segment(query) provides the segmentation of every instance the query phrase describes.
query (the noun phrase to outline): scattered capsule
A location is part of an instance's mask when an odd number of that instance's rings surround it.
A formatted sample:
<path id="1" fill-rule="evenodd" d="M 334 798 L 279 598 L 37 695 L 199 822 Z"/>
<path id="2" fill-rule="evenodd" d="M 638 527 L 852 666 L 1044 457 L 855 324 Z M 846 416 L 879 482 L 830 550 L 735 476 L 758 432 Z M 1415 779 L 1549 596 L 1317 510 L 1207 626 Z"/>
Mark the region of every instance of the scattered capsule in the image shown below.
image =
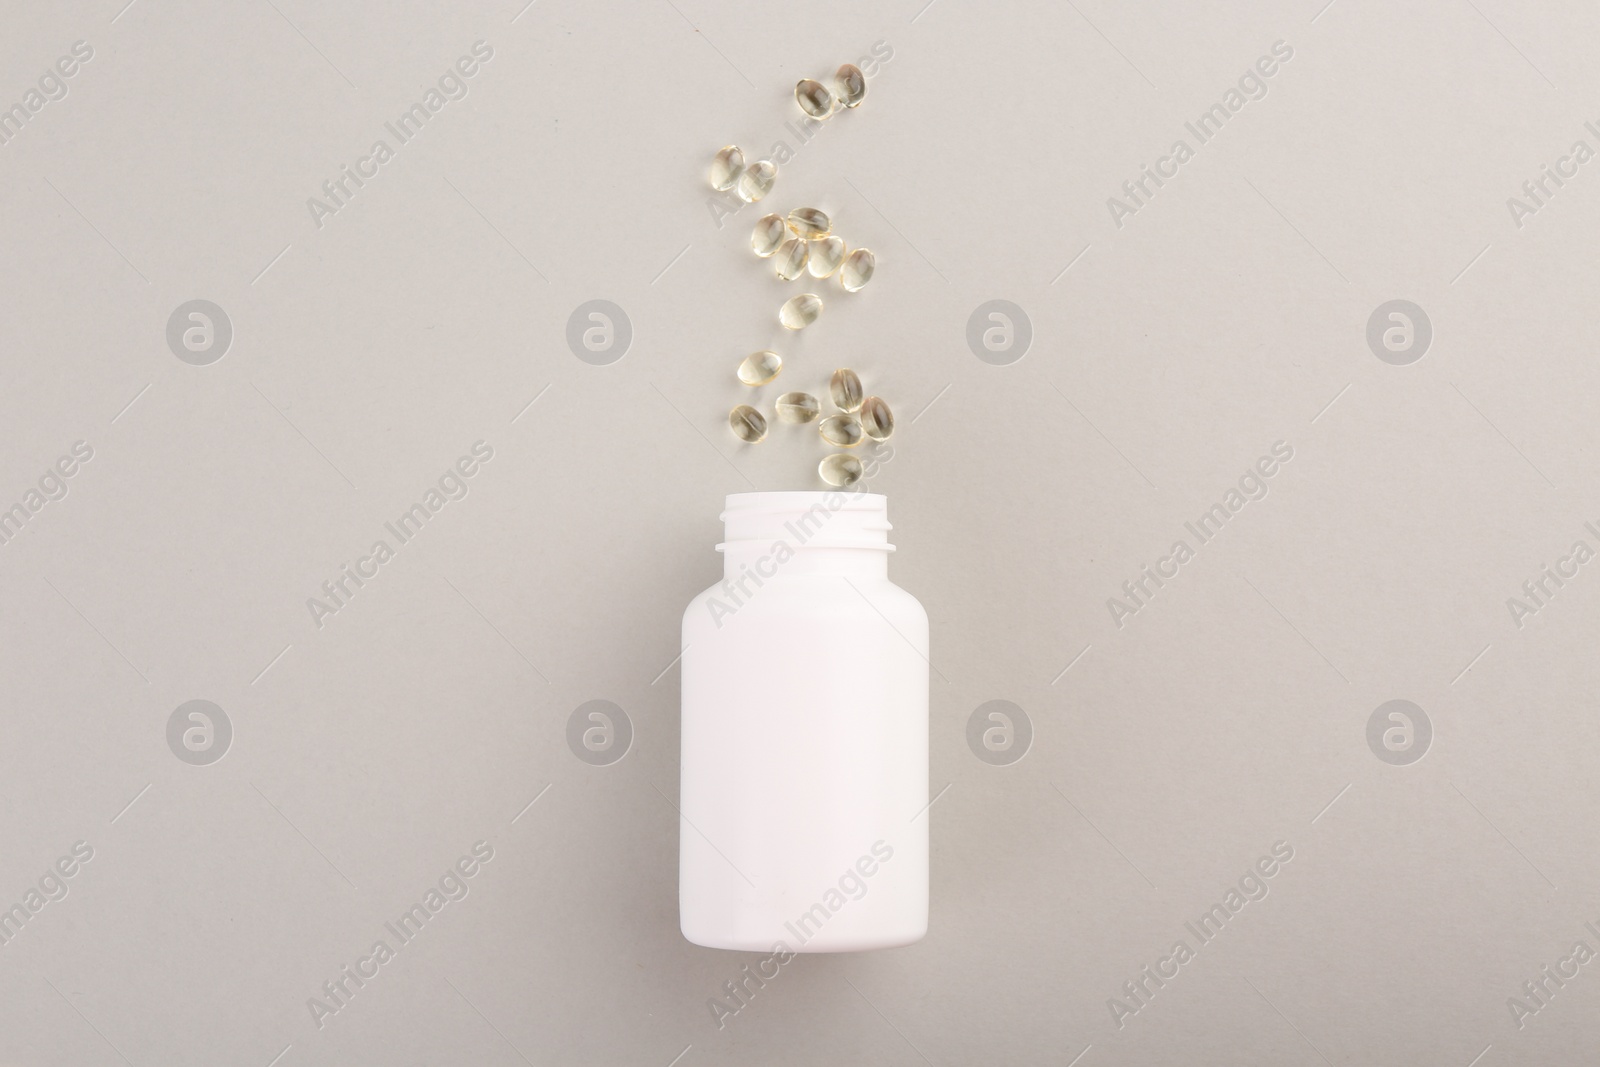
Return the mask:
<path id="1" fill-rule="evenodd" d="M 846 255 L 846 246 L 844 240 L 836 236 L 830 235 L 809 241 L 808 271 L 814 278 L 825 279 L 838 270 Z"/>
<path id="2" fill-rule="evenodd" d="M 801 330 L 813 323 L 819 317 L 823 307 L 822 298 L 810 293 L 804 293 L 791 298 L 779 308 L 779 321 L 786 328 L 792 330 Z"/>
<path id="3" fill-rule="evenodd" d="M 729 425 L 736 437 L 747 443 L 758 443 L 765 438 L 767 431 L 767 420 L 758 410 L 747 405 L 738 405 L 729 412 Z"/>
<path id="4" fill-rule="evenodd" d="M 821 411 L 818 400 L 808 393 L 797 391 L 780 395 L 775 404 L 776 414 L 781 421 L 800 424 L 808 423 L 816 419 Z"/>
<path id="5" fill-rule="evenodd" d="M 787 225 L 798 237 L 808 239 L 825 236 L 831 233 L 831 221 L 828 215 L 819 209 L 808 207 L 801 207 L 790 212 L 787 219 Z"/>
<path id="6" fill-rule="evenodd" d="M 875 268 L 875 258 L 872 252 L 865 248 L 857 248 L 849 252 L 839 270 L 839 280 L 844 289 L 851 292 L 856 292 L 863 288 L 872 278 Z"/>
<path id="7" fill-rule="evenodd" d="M 778 166 L 767 160 L 759 160 L 745 168 L 738 178 L 736 190 L 739 197 L 746 202 L 757 202 L 768 194 L 772 188 L 778 173 Z"/>
<path id="8" fill-rule="evenodd" d="M 721 149 L 715 156 L 711 165 L 708 177 L 712 188 L 722 192 L 732 189 L 739 179 L 745 168 L 742 150 L 737 145 L 729 145 Z"/>
<path id="9" fill-rule="evenodd" d="M 839 67 L 833 78 L 833 91 L 840 103 L 847 108 L 856 108 L 865 97 L 867 87 L 864 74 L 857 65 L 847 63 Z"/>
<path id="10" fill-rule="evenodd" d="M 834 112 L 836 105 L 835 99 L 829 89 L 816 80 L 807 78 L 798 82 L 795 89 L 795 98 L 797 103 L 806 114 L 817 119 L 826 119 Z"/>
<path id="11" fill-rule="evenodd" d="M 846 412 L 856 412 L 862 407 L 864 396 L 863 386 L 859 377 L 852 369 L 837 369 L 830 380 L 830 396 L 835 406 Z"/>
<path id="12" fill-rule="evenodd" d="M 772 256 L 789 235 L 787 226 L 783 217 L 776 214 L 770 214 L 761 218 L 757 223 L 752 233 L 751 242 L 752 248 L 759 257 L 766 258 Z"/>
<path id="13" fill-rule="evenodd" d="M 781 371 L 783 362 L 781 356 L 769 350 L 753 352 L 740 363 L 737 373 L 739 380 L 745 385 L 754 387 L 767 384 L 777 377 Z"/>
<path id="14" fill-rule="evenodd" d="M 887 403 L 877 396 L 868 396 L 863 402 L 858 416 L 866 435 L 876 441 L 884 441 L 892 435 L 894 424 L 893 415 Z"/>
<path id="15" fill-rule="evenodd" d="M 836 447 L 853 448 L 860 444 L 864 436 L 862 425 L 853 415 L 844 414 L 830 416 L 819 423 L 819 432 L 824 441 Z"/>
<path id="16" fill-rule="evenodd" d="M 781 245 L 775 257 L 777 277 L 785 281 L 791 281 L 801 276 L 806 270 L 809 254 L 808 243 L 803 239 L 791 237 Z"/>
<path id="17" fill-rule="evenodd" d="M 819 463 L 818 472 L 821 478 L 828 484 L 839 487 L 850 486 L 861 479 L 863 472 L 863 465 L 857 457 L 846 453 L 835 453 L 827 456 Z"/>

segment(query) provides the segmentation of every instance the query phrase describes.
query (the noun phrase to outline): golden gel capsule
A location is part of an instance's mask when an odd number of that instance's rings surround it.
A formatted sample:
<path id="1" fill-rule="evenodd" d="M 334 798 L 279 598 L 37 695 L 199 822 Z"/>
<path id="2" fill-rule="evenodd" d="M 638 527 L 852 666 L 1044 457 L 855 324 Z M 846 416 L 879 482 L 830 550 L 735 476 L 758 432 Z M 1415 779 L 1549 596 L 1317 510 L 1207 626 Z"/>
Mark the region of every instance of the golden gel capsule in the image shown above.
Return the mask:
<path id="1" fill-rule="evenodd" d="M 830 396 L 835 406 L 846 412 L 854 412 L 860 409 L 863 403 L 864 393 L 860 378 L 852 369 L 837 369 L 830 380 Z"/>
<path id="2" fill-rule="evenodd" d="M 864 436 L 862 426 L 853 415 L 832 415 L 819 423 L 819 432 L 824 441 L 836 447 L 853 448 L 860 444 Z"/>
<path id="3" fill-rule="evenodd" d="M 759 219 L 752 233 L 751 240 L 752 248 L 759 257 L 766 258 L 772 256 L 789 235 L 787 226 L 783 217 L 776 214 L 770 214 Z"/>
<path id="4" fill-rule="evenodd" d="M 893 415 L 887 403 L 877 396 L 868 396 L 862 403 L 859 415 L 863 430 L 867 436 L 876 441 L 886 440 L 892 435 L 894 423 Z"/>
<path id="5" fill-rule="evenodd" d="M 851 292 L 856 292 L 863 288 L 872 277 L 875 269 L 875 258 L 872 252 L 865 248 L 857 248 L 849 252 L 839 270 L 839 280 L 843 288 Z"/>
<path id="6" fill-rule="evenodd" d="M 863 101 L 867 87 L 864 74 L 857 65 L 847 63 L 840 66 L 833 77 L 833 91 L 841 105 L 847 108 L 855 108 Z"/>
<path id="7" fill-rule="evenodd" d="M 775 257 L 777 277 L 785 281 L 790 281 L 799 277 L 805 272 L 809 254 L 808 243 L 800 238 L 791 237 L 780 246 Z"/>
<path id="8" fill-rule="evenodd" d="M 777 166 L 768 160 L 760 160 L 749 165 L 738 178 L 736 187 L 737 195 L 746 202 L 757 202 L 768 194 L 773 187 L 778 171 Z"/>
<path id="9" fill-rule="evenodd" d="M 758 443 L 763 440 L 767 432 L 767 420 L 758 410 L 747 405 L 739 405 L 731 410 L 729 416 L 729 425 L 736 437 L 747 443 Z"/>
<path id="10" fill-rule="evenodd" d="M 850 486 L 861 479 L 863 472 L 863 466 L 860 460 L 855 456 L 843 453 L 834 453 L 824 458 L 819 464 L 818 471 L 821 478 L 830 485 L 841 487 Z"/>
<path id="11" fill-rule="evenodd" d="M 809 239 L 828 235 L 831 231 L 831 221 L 828 215 L 819 209 L 808 207 L 801 207 L 790 212 L 787 219 L 787 225 L 796 235 L 804 239 Z"/>
<path id="12" fill-rule="evenodd" d="M 795 89 L 795 98 L 797 103 L 808 116 L 818 119 L 826 119 L 834 112 L 836 104 L 835 99 L 829 89 L 816 80 L 807 78 L 798 82 Z"/>
<path id="13" fill-rule="evenodd" d="M 781 371 L 783 362 L 781 356 L 769 350 L 753 352 L 740 363 L 737 373 L 739 380 L 745 385 L 754 387 L 767 384 L 777 377 Z"/>
<path id="14" fill-rule="evenodd" d="M 845 241 L 836 236 L 831 235 L 810 240 L 807 268 L 812 277 L 824 279 L 830 276 L 839 269 L 846 255 Z"/>
<path id="15" fill-rule="evenodd" d="M 713 159 L 708 176 L 712 188 L 719 191 L 727 191 L 734 187 L 744 170 L 744 160 L 742 151 L 737 145 L 729 145 L 721 149 Z"/>
<path id="16" fill-rule="evenodd" d="M 791 298 L 779 308 L 779 321 L 784 327 L 791 330 L 801 330 L 813 323 L 819 317 L 823 307 L 822 298 L 810 293 L 804 293 Z"/>
<path id="17" fill-rule="evenodd" d="M 816 419 L 821 411 L 818 400 L 808 393 L 797 391 L 780 395 L 775 404 L 776 414 L 781 421 L 800 424 L 808 423 Z"/>

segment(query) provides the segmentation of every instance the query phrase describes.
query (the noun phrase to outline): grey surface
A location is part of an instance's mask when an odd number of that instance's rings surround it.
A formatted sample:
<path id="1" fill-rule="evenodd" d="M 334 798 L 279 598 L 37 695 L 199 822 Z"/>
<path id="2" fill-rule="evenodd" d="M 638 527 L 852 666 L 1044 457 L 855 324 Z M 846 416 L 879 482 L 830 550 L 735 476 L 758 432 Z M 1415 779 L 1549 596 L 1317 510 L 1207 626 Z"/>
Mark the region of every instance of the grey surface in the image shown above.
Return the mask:
<path id="1" fill-rule="evenodd" d="M 1590 962 L 1519 1028 L 1507 1001 L 1580 940 L 1600 951 L 1596 830 L 1597 562 L 1518 625 L 1506 601 L 1599 523 L 1594 304 L 1600 161 L 1590 161 L 1519 227 L 1506 201 L 1600 123 L 1599 14 L 1575 2 L 1113 4 L 714 5 L 218 3 L 10 4 L 0 46 L 0 99 L 20 97 L 78 39 L 95 55 L 1 152 L 0 502 L 9 507 L 80 439 L 94 455 L 0 552 L 0 899 L 18 902 L 80 840 L 94 854 L 0 952 L 0 1064 L 873 1063 L 1572 1064 L 1593 1059 L 1600 963 Z M 834 365 L 854 364 L 901 414 L 893 458 L 876 478 L 896 527 L 892 574 L 933 617 L 932 930 L 904 951 L 793 960 L 719 1031 L 706 1004 L 754 958 L 690 947 L 676 931 L 677 633 L 681 606 L 718 576 L 719 500 L 728 491 L 809 487 L 819 450 L 785 434 L 741 450 L 722 426 L 741 355 L 781 341 L 785 388 L 819 387 Z M 799 337 L 781 338 L 773 317 L 787 290 L 746 250 L 752 207 L 719 225 L 701 174 L 719 145 L 791 143 L 792 82 L 867 53 L 890 46 L 861 111 L 836 117 L 784 167 L 769 206 L 819 205 L 879 256 L 878 278 Z M 317 227 L 305 202 L 480 39 L 494 57 L 347 205 Z M 316 626 L 305 603 L 482 439 L 494 456 L 346 606 Z M 1295 454 L 1144 608 L 1117 627 L 1106 604 L 1280 440 Z M 452 901 L 319 1028 L 307 1004 L 481 840 L 494 850 Z M 1281 840 L 1295 855 L 1137 1014 L 1115 1022 L 1110 1002 Z M 568 316 L 591 299 L 620 306 L 633 334 L 621 360 L 592 366 L 567 349 Z M 634 732 L 622 759 L 594 766 L 568 749 L 569 716 L 593 699 L 620 705 Z M 1024 759 L 1000 765 L 968 749 L 969 717 L 995 699 L 1020 706 L 1034 733 Z M 201 298 L 225 310 L 234 336 L 215 362 L 179 360 L 166 341 L 173 310 Z M 991 299 L 1022 308 L 1033 338 L 1019 361 L 979 360 L 967 345 L 968 316 Z M 1368 748 L 1368 719 L 1389 700 L 1413 701 L 1432 725 L 1424 758 L 1401 765 Z M 1295 53 L 1209 144 L 1184 130 L 1280 39 Z M 1368 348 L 1368 317 L 1394 299 L 1425 311 L 1432 344 L 1404 366 Z M 169 747 L 169 719 L 189 700 L 213 701 L 232 726 L 223 758 L 202 764 Z M 1195 157 L 1119 227 L 1106 200 L 1183 136 Z"/>

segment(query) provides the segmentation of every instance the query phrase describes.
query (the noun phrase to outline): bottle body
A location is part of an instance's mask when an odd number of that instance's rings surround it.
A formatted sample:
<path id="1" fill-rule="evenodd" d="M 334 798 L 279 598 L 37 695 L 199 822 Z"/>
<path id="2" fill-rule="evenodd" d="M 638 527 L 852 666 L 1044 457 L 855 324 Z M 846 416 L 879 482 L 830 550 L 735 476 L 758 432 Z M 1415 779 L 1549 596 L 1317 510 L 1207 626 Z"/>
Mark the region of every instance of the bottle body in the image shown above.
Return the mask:
<path id="1" fill-rule="evenodd" d="M 907 944 L 924 936 L 928 911 L 928 623 L 917 600 L 888 581 L 886 500 L 877 494 L 819 493 L 740 493 L 728 498 L 724 580 L 692 600 L 683 618 L 680 920 L 686 939 L 709 947 L 768 952 L 779 946 L 791 952 L 853 951 Z"/>

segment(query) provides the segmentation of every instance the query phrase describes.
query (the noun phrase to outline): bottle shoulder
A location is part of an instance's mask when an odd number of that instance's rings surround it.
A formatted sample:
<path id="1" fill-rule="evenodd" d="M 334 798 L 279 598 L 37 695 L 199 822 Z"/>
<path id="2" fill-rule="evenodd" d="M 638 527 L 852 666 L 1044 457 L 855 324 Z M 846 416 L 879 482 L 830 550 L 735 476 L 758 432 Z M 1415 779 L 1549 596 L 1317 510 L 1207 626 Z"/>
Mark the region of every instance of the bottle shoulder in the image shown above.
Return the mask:
<path id="1" fill-rule="evenodd" d="M 758 587 L 748 582 L 743 589 L 725 582 L 717 582 L 692 598 L 682 615 L 685 632 L 704 624 L 716 629 L 733 616 L 748 613 L 755 618 L 801 613 L 830 615 L 867 614 L 889 616 L 897 625 L 927 628 L 928 614 L 914 595 L 883 576 L 805 574 L 777 576 Z"/>
<path id="2" fill-rule="evenodd" d="M 886 578 L 878 581 L 875 588 L 880 599 L 875 599 L 874 603 L 881 608 L 885 602 L 896 604 L 909 614 L 919 618 L 926 622 L 927 616 L 925 609 L 915 595 Z"/>

